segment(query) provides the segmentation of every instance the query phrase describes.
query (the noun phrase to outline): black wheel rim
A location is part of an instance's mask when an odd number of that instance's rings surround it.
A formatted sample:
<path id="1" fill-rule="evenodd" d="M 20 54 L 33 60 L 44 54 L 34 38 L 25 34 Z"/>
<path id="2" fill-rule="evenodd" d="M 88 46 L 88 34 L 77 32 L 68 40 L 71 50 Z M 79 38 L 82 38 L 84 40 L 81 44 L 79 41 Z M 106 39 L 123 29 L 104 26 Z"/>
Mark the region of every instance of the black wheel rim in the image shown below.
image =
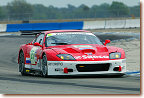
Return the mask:
<path id="1" fill-rule="evenodd" d="M 45 55 L 44 54 L 42 61 L 42 72 L 45 77 L 47 74 L 47 60 Z"/>
<path id="2" fill-rule="evenodd" d="M 24 60 L 24 56 L 23 52 L 21 52 L 19 58 L 19 71 L 23 73 L 24 71 L 24 62 L 25 64 Z"/>

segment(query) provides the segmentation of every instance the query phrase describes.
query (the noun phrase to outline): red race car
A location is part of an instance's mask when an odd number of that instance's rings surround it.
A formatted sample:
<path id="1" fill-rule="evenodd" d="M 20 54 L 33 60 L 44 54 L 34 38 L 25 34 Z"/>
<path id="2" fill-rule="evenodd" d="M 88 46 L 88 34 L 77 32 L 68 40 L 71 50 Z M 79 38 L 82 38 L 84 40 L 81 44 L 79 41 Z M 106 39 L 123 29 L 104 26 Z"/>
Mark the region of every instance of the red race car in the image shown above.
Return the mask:
<path id="1" fill-rule="evenodd" d="M 46 31 L 42 32 L 30 43 L 21 45 L 19 51 L 18 59 L 19 67 L 19 73 L 20 71 L 22 75 L 27 75 L 33 73 L 39 73 L 43 75 L 44 77 L 54 75 L 106 75 L 117 75 L 121 76 L 125 74 L 126 70 L 126 59 L 124 50 L 120 48 L 111 46 L 106 46 L 107 43 L 110 43 L 110 40 L 105 40 L 105 43 L 102 43 L 97 36 L 96 36 L 92 33 L 88 31 L 82 30 L 54 30 L 52 31 Z"/>

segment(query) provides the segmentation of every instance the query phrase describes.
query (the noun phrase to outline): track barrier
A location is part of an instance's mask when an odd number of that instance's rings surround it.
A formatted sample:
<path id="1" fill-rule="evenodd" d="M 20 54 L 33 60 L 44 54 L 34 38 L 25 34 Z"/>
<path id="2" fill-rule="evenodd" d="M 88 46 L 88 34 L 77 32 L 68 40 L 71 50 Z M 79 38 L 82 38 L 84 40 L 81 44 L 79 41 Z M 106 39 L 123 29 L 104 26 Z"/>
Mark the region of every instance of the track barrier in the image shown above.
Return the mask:
<path id="1" fill-rule="evenodd" d="M 105 29 L 122 28 L 136 28 L 140 27 L 140 19 L 126 19 L 121 20 L 109 20 L 93 21 L 87 21 L 73 22 L 69 22 L 53 23 L 31 23 L 15 24 L 0 24 L 0 32 L 10 32 L 27 31 L 34 31 L 51 30 L 62 30 L 77 29 L 81 30 L 82 29 L 86 30 L 91 29 Z"/>
<path id="2" fill-rule="evenodd" d="M 64 22 L 62 23 L 31 23 L 17 24 L 7 24 L 7 28 L 6 32 L 11 32 L 26 31 L 33 31 L 36 30 L 34 31 L 38 30 L 36 31 L 49 30 L 62 30 L 66 29 L 64 30 L 69 29 L 82 29 L 83 25 L 83 22 Z"/>
<path id="3" fill-rule="evenodd" d="M 62 22 L 64 23 L 59 23 L 60 27 L 59 26 L 59 30 L 66 30 L 75 29 L 79 29 L 79 30 L 83 29 L 83 22 Z"/>
<path id="4" fill-rule="evenodd" d="M 7 26 L 7 24 L 0 24 L 0 32 L 6 32 Z"/>
<path id="5" fill-rule="evenodd" d="M 111 29 L 112 28 L 124 28 L 126 23 L 126 20 L 108 20 L 107 19 L 105 28 Z"/>
<path id="6" fill-rule="evenodd" d="M 105 21 L 84 21 L 84 24 L 83 29 L 104 29 L 105 27 Z"/>
<path id="7" fill-rule="evenodd" d="M 140 19 L 127 19 L 126 22 L 125 28 L 135 28 L 140 27 Z"/>

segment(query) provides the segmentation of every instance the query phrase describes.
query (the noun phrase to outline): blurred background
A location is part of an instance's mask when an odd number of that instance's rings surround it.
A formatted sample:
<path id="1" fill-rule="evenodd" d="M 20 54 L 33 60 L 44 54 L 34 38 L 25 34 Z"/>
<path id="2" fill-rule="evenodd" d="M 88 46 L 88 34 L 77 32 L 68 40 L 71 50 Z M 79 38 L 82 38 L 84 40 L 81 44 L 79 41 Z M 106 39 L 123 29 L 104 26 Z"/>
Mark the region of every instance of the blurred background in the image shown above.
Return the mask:
<path id="1" fill-rule="evenodd" d="M 45 22 L 48 22 L 50 20 L 68 20 L 72 21 L 73 20 L 77 20 L 94 19 L 114 18 L 132 18 L 132 19 L 141 17 L 140 16 L 140 1 L 138 0 L 76 0 L 78 1 L 72 0 L 0 0 L 0 21 L 2 22 L 7 21 L 20 21 L 39 20 L 48 20 Z"/>

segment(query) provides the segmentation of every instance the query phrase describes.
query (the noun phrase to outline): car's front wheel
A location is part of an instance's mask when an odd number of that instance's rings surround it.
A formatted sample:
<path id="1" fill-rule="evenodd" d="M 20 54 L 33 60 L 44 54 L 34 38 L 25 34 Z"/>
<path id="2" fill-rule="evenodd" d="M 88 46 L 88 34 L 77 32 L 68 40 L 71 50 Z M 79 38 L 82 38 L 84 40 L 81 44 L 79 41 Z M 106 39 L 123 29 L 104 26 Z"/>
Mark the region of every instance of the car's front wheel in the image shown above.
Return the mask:
<path id="1" fill-rule="evenodd" d="M 47 77 L 48 76 L 48 72 L 47 59 L 46 55 L 43 55 L 42 62 L 42 73 L 43 77 Z"/>
<path id="2" fill-rule="evenodd" d="M 21 72 L 21 75 L 27 75 L 25 71 L 25 63 L 24 54 L 22 50 L 19 55 L 19 72 Z"/>

